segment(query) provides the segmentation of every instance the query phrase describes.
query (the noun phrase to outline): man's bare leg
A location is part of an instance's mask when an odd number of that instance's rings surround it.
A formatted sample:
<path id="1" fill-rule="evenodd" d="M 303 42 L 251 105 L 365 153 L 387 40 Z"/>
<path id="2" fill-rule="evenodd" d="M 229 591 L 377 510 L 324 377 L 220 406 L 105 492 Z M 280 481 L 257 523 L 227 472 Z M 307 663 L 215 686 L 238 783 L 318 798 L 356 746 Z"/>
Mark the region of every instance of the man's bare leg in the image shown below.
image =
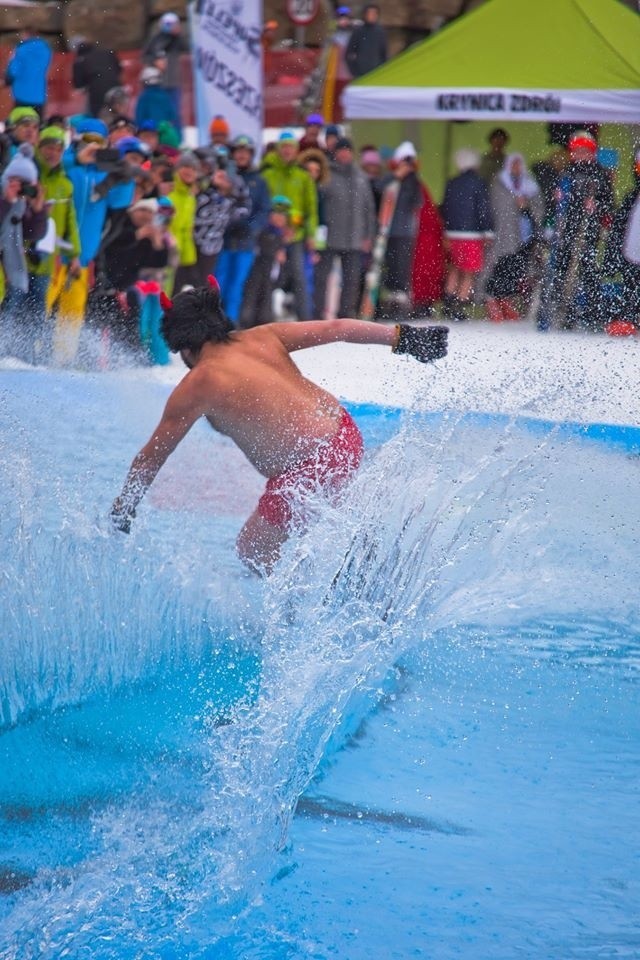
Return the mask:
<path id="1" fill-rule="evenodd" d="M 257 507 L 245 523 L 237 538 L 236 547 L 239 557 L 252 570 L 262 575 L 270 573 L 280 554 L 280 548 L 289 537 L 286 529 L 269 523 L 260 515 Z"/>
<path id="2" fill-rule="evenodd" d="M 458 296 L 459 300 L 465 303 L 471 300 L 475 276 L 474 274 L 468 271 L 460 271 L 459 281 Z"/>

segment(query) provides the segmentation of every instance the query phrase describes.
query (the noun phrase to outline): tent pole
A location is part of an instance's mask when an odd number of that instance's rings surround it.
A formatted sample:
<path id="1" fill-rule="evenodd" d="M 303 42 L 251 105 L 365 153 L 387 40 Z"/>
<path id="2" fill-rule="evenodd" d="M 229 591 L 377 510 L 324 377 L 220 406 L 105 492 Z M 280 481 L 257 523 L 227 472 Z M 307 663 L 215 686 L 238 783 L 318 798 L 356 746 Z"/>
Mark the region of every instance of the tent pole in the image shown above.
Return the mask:
<path id="1" fill-rule="evenodd" d="M 451 120 L 447 120 L 445 124 L 445 130 L 443 156 L 443 182 L 445 185 L 449 177 L 449 165 L 452 147 L 453 124 Z"/>

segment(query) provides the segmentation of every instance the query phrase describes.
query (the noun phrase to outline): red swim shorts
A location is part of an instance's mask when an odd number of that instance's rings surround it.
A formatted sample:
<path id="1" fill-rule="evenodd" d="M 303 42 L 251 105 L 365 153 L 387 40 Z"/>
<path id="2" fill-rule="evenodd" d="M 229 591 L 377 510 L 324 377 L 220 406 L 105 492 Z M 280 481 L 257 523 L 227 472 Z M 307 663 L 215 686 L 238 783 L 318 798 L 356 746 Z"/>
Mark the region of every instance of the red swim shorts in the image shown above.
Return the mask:
<path id="1" fill-rule="evenodd" d="M 268 479 L 265 491 L 258 503 L 258 514 L 273 526 L 286 527 L 294 517 L 294 502 L 297 506 L 304 498 L 320 490 L 330 498 L 338 492 L 361 463 L 364 448 L 360 430 L 348 412 L 343 409 L 337 431 L 333 436 L 321 444 L 315 456 L 298 464 L 280 475 Z"/>
<path id="2" fill-rule="evenodd" d="M 466 239 L 462 238 L 450 238 L 449 258 L 453 266 L 463 271 L 473 273 L 480 273 L 484 264 L 484 241 L 480 238 L 475 239 L 471 238 Z"/>

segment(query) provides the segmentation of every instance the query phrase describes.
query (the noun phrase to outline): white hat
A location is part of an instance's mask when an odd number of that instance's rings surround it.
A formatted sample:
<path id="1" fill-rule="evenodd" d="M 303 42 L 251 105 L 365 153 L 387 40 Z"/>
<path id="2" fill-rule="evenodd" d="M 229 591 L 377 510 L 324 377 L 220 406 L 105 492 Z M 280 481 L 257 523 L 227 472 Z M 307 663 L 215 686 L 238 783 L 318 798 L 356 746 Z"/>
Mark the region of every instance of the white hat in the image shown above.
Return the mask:
<path id="1" fill-rule="evenodd" d="M 160 20 L 160 24 L 163 29 L 168 29 L 180 22 L 179 16 L 174 12 L 168 12 L 162 15 Z"/>
<path id="2" fill-rule="evenodd" d="M 153 198 L 144 198 L 132 205 L 130 209 L 133 211 L 140 210 L 145 210 L 154 213 L 158 213 L 160 209 L 157 199 Z"/>
<path id="3" fill-rule="evenodd" d="M 471 148 L 463 147 L 456 151 L 454 155 L 454 162 L 456 167 L 461 173 L 471 170 L 476 170 L 480 167 L 481 158 L 479 152 Z"/>
<path id="4" fill-rule="evenodd" d="M 393 156 L 393 160 L 398 163 L 406 159 L 411 159 L 413 160 L 417 158 L 417 154 L 416 149 L 412 142 L 406 141 L 401 143 L 395 151 Z"/>
<path id="5" fill-rule="evenodd" d="M 33 160 L 34 151 L 30 144 L 23 143 L 19 148 L 7 165 L 2 173 L 2 183 L 6 184 L 10 178 L 18 178 L 23 181 L 33 184 L 37 183 L 38 179 L 38 171 L 36 165 Z"/>
<path id="6" fill-rule="evenodd" d="M 140 82 L 147 85 L 159 84 L 162 79 L 162 72 L 156 67 L 150 65 L 143 68 L 140 74 Z"/>

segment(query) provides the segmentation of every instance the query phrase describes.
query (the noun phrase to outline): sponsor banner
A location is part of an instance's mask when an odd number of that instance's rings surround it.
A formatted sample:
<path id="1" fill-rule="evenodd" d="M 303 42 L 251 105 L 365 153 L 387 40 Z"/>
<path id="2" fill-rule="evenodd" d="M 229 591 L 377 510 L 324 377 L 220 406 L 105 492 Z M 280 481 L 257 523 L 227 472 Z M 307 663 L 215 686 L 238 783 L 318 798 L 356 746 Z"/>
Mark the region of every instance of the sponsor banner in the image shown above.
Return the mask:
<path id="1" fill-rule="evenodd" d="M 263 124 L 263 78 L 262 49 L 263 7 L 262 0 L 196 0 L 189 7 L 192 36 L 192 57 L 196 114 L 200 144 L 209 143 L 209 125 L 214 116 L 223 115 L 229 123 L 232 137 L 242 134 L 248 135 L 260 144 Z"/>
<path id="2" fill-rule="evenodd" d="M 567 90 L 457 89 L 413 87 L 378 87 L 354 84 L 347 87 L 343 93 L 343 105 L 347 119 L 420 119 L 542 121 L 640 123 L 640 90 Z"/>

